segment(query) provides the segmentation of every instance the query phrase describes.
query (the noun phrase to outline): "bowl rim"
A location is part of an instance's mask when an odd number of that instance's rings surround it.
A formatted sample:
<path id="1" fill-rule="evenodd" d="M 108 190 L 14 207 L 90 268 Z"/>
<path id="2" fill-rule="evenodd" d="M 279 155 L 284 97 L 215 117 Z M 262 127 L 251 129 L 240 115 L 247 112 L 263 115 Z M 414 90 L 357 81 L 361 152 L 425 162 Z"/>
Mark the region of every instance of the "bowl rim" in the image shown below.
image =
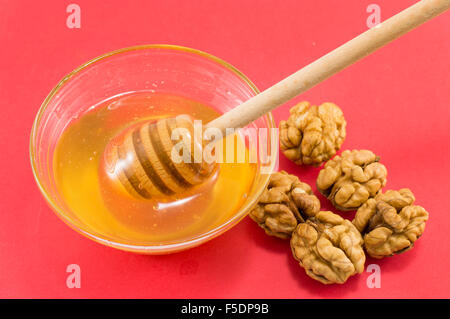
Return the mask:
<path id="1" fill-rule="evenodd" d="M 224 223 L 204 233 L 189 239 L 185 241 L 179 242 L 148 245 L 141 245 L 118 242 L 103 238 L 76 225 L 66 215 L 63 209 L 56 204 L 43 185 L 38 174 L 35 159 L 35 143 L 40 122 L 43 115 L 46 110 L 49 103 L 64 85 L 74 76 L 83 70 L 95 63 L 112 56 L 132 51 L 155 49 L 161 49 L 179 51 L 194 54 L 212 61 L 226 68 L 231 71 L 247 84 L 251 88 L 255 94 L 261 93 L 256 86 L 238 69 L 224 60 L 203 51 L 183 46 L 168 44 L 147 44 L 128 47 L 123 48 L 109 52 L 94 58 L 81 65 L 63 77 L 47 96 L 41 105 L 36 115 L 31 129 L 29 151 L 31 164 L 33 175 L 38 187 L 49 206 L 64 223 L 77 232 L 99 243 L 112 247 L 126 251 L 157 254 L 178 251 L 194 247 L 212 239 L 225 232 L 235 225 L 246 216 L 252 207 L 257 201 L 259 196 L 255 196 L 255 199 L 242 206 L 236 214 Z M 270 174 L 262 174 L 263 181 L 257 189 L 255 190 L 256 194 L 261 194 L 269 182 Z M 276 150 L 273 154 L 270 168 L 270 172 L 274 170 L 278 155 L 278 139 L 275 143 Z M 272 113 L 270 112 L 263 116 L 273 128 L 276 128 L 275 122 Z"/>

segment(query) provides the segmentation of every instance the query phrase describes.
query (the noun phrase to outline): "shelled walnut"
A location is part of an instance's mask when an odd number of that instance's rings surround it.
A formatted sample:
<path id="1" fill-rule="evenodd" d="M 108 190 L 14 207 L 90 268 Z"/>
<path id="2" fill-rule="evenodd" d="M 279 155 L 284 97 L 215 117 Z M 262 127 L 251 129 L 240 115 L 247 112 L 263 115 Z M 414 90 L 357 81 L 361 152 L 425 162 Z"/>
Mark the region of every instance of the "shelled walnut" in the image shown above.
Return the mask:
<path id="1" fill-rule="evenodd" d="M 317 187 L 320 192 L 329 199 L 336 208 L 342 210 L 353 210 L 358 208 L 369 199 L 376 196 L 386 184 L 387 171 L 384 165 L 379 162 L 379 157 L 372 152 L 367 150 L 355 150 L 351 151 L 347 150 L 340 155 L 335 157 L 326 163 L 324 167 L 319 173 L 317 180 Z"/>
<path id="2" fill-rule="evenodd" d="M 272 174 L 268 186 L 262 194 L 255 208 L 250 212 L 249 216 L 264 229 L 267 234 L 284 239 L 290 238 L 291 234 L 299 222 L 303 222 L 307 218 L 315 215 L 320 209 L 320 203 L 318 199 L 312 192 L 311 187 L 307 184 L 300 181 L 296 176 L 288 174 L 287 172 L 282 171 Z"/>
<path id="3" fill-rule="evenodd" d="M 311 106 L 309 102 L 304 101 L 299 103 L 290 109 L 290 116 L 287 121 L 281 121 L 279 126 L 280 132 L 280 147 L 286 157 L 298 164 L 305 164 L 317 166 L 334 156 L 341 146 L 346 136 L 346 122 L 340 108 L 336 105 L 332 103 L 324 103 L 319 106 Z"/>
<path id="4" fill-rule="evenodd" d="M 381 258 L 398 254 L 410 249 L 414 246 L 414 242 L 422 235 L 428 215 L 425 209 L 421 206 L 413 205 L 415 198 L 411 191 L 405 188 L 398 191 L 390 190 L 369 200 L 359 208 L 354 218 L 353 223 L 356 227 L 364 236 L 364 245 L 366 250 L 369 255 L 375 258 Z"/>
<path id="5" fill-rule="evenodd" d="M 349 221 L 329 211 L 321 211 L 304 223 L 299 224 L 293 234 L 290 242 L 293 255 L 310 277 L 325 284 L 338 283 L 344 283 L 350 276 L 362 272 L 364 268 L 365 256 L 362 246 L 363 242 L 361 235 L 354 225 Z"/>

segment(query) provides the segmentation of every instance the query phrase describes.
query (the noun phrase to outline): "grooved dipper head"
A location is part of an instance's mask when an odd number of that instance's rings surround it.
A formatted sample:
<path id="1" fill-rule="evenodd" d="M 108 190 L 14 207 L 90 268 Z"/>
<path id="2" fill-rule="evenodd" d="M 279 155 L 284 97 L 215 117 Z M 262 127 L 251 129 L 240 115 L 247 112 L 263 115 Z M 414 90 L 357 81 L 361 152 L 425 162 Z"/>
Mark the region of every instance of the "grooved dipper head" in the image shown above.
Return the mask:
<path id="1" fill-rule="evenodd" d="M 128 193 L 135 197 L 148 199 L 168 196 L 183 192 L 204 182 L 216 170 L 216 163 L 207 163 L 201 158 L 194 158 L 194 154 L 202 154 L 201 129 L 199 134 L 195 134 L 192 118 L 186 116 L 162 119 L 152 122 L 141 123 L 127 129 L 110 141 L 105 150 L 103 158 L 105 170 L 109 177 L 122 185 Z"/>

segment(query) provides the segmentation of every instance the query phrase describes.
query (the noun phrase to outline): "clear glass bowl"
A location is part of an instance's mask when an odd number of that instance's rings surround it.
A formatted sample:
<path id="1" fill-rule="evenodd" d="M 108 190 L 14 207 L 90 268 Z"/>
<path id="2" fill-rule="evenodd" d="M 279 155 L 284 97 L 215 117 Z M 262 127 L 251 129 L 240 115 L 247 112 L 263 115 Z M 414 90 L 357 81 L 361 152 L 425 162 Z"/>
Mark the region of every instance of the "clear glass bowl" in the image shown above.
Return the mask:
<path id="1" fill-rule="evenodd" d="M 67 126 L 90 108 L 110 97 L 127 92 L 152 90 L 184 96 L 214 107 L 221 113 L 230 110 L 258 93 L 258 89 L 239 71 L 227 63 L 209 54 L 189 48 L 170 45 L 144 45 L 118 50 L 98 57 L 81 66 L 63 78 L 45 99 L 36 117 L 32 128 L 30 146 L 31 164 L 36 181 L 43 195 L 51 207 L 62 220 L 75 230 L 87 237 L 105 245 L 128 251 L 153 254 L 173 252 L 196 246 L 221 234 L 233 226 L 246 216 L 266 186 L 276 163 L 278 154 L 278 145 L 269 134 L 268 139 L 268 146 L 277 148 L 269 152 L 269 162 L 264 165 L 264 172 L 261 171 L 262 164 L 258 163 L 257 173 L 251 190 L 246 200 L 237 212 L 221 225 L 207 232 L 198 234 L 189 239 L 181 242 L 138 244 L 125 243 L 96 232 L 77 218 L 76 214 L 65 204 L 64 199 L 56 187 L 53 169 L 53 155 L 59 137 Z M 256 128 L 275 128 L 273 116 L 269 113 L 249 125 Z"/>

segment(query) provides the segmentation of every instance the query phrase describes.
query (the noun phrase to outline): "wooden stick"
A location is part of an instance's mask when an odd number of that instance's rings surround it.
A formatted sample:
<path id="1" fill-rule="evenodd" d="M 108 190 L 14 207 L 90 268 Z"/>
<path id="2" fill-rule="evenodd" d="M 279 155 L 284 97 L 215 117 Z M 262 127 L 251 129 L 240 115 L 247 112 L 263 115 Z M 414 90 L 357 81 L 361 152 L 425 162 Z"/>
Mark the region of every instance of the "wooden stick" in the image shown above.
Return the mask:
<path id="1" fill-rule="evenodd" d="M 363 33 L 281 81 L 216 119 L 208 123 L 206 127 L 220 128 L 224 136 L 227 128 L 240 128 L 245 126 L 287 101 L 304 92 L 383 46 L 450 8 L 450 0 L 422 0 L 387 20 Z"/>

